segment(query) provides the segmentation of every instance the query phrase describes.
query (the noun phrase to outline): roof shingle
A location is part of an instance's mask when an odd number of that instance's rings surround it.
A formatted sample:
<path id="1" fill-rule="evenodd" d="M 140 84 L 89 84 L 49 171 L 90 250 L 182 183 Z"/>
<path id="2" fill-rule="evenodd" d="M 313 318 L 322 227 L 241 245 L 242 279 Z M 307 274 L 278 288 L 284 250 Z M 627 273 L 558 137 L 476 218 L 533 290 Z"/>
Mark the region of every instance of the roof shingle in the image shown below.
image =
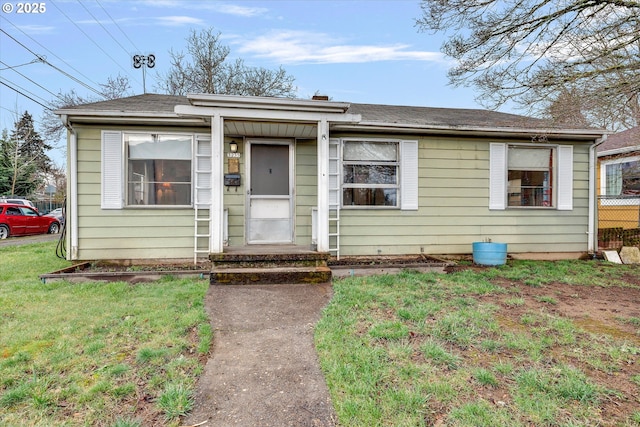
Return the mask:
<path id="1" fill-rule="evenodd" d="M 410 106 L 368 104 L 351 103 L 347 113 L 360 114 L 364 123 L 372 123 L 454 128 L 475 128 L 479 129 L 498 128 L 523 129 L 531 128 L 538 129 L 544 128 L 553 129 L 581 129 L 574 126 L 565 126 L 540 119 L 507 113 L 478 109 L 439 108 Z M 160 113 L 173 114 L 175 105 L 190 105 L 189 99 L 185 96 L 180 96 L 157 94 L 145 94 L 122 98 L 97 102 L 64 108 L 58 111 L 70 112 L 74 111 L 81 112 L 93 111 L 98 113 L 103 112 L 132 113 L 141 114 L 148 113 L 152 115 Z"/>

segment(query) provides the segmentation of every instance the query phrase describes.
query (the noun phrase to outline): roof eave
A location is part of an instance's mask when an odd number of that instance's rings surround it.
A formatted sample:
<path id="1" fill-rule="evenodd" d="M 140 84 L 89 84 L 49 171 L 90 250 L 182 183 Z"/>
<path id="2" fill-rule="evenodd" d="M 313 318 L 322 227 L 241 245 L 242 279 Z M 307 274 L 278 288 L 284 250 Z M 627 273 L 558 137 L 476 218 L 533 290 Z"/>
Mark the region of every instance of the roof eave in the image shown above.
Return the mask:
<path id="1" fill-rule="evenodd" d="M 517 137 L 530 137 L 533 135 L 543 135 L 554 138 L 565 138 L 569 137 L 573 139 L 589 141 L 593 141 L 607 134 L 605 130 L 577 129 L 522 128 L 500 127 L 488 127 L 454 126 L 388 123 L 374 122 L 361 122 L 357 124 L 337 124 L 331 127 L 334 130 L 384 132 L 428 134 L 465 135 L 470 136 L 492 136 L 505 135 Z"/>
<path id="2" fill-rule="evenodd" d="M 69 121 L 73 123 L 122 123 L 124 122 L 134 124 L 153 124 L 157 123 L 181 125 L 203 124 L 206 123 L 206 119 L 201 117 L 188 117 L 180 116 L 174 113 L 146 112 L 114 111 L 91 110 L 60 109 L 53 112 L 60 116 L 67 116 Z"/>
<path id="3" fill-rule="evenodd" d="M 633 152 L 637 152 L 640 151 L 640 145 L 633 145 L 635 146 L 630 146 L 614 149 L 606 150 L 599 152 L 598 153 L 598 157 L 602 157 L 621 154 L 625 154 Z"/>

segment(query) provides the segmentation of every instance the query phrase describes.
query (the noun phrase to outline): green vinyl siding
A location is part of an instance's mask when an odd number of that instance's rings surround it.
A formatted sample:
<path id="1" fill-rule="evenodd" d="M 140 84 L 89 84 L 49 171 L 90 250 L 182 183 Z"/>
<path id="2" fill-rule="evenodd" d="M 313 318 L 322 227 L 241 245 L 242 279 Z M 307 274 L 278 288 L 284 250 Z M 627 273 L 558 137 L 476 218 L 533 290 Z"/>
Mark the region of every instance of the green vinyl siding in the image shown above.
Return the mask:
<path id="1" fill-rule="evenodd" d="M 415 211 L 363 209 L 345 209 L 341 210 L 340 253 L 344 256 L 354 255 L 443 254 L 470 254 L 472 242 L 487 240 L 508 243 L 508 252 L 583 252 L 587 250 L 588 206 L 588 144 L 574 145 L 574 164 L 573 209 L 568 211 L 553 209 L 521 209 L 489 210 L 489 144 L 495 140 L 466 139 L 442 137 L 421 137 L 419 141 L 419 209 Z M 528 142 L 509 140 L 509 143 Z M 559 140 L 557 144 L 571 144 Z M 403 135 L 402 139 L 413 139 Z"/>
<path id="2" fill-rule="evenodd" d="M 295 194 L 294 196 L 296 204 L 295 211 L 295 243 L 298 245 L 311 245 L 312 227 L 312 208 L 317 207 L 317 146 L 315 140 L 305 140 L 296 140 L 295 151 L 295 157 L 296 161 L 295 170 Z"/>
<path id="3" fill-rule="evenodd" d="M 419 144 L 418 157 L 418 210 L 359 208 L 342 209 L 340 213 L 340 255 L 457 254 L 470 254 L 472 242 L 487 239 L 507 243 L 509 252 L 583 252 L 587 250 L 589 144 L 574 144 L 574 152 L 573 210 L 509 208 L 502 210 L 489 210 L 489 144 L 496 141 L 491 139 L 402 135 L 376 135 L 373 139 L 417 140 Z M 155 259 L 170 258 L 193 259 L 194 239 L 194 210 L 190 208 L 145 208 L 101 209 L 101 130 L 208 133 L 210 128 L 186 128 L 155 126 L 76 126 L 78 146 L 78 259 Z M 317 147 L 314 138 L 295 141 L 295 245 L 310 245 L 312 230 L 312 209 L 317 206 Z M 229 215 L 228 232 L 230 246 L 245 245 L 245 230 L 246 178 L 244 144 L 239 142 L 241 183 L 239 187 L 223 187 L 223 201 Z M 341 135 L 334 133 L 331 137 L 367 137 L 367 135 Z M 499 142 L 513 143 L 529 141 L 504 140 Z M 552 143 L 570 145 L 569 140 Z M 224 172 L 228 172 L 225 152 Z M 226 151 L 231 138 L 225 138 Z"/>
<path id="4" fill-rule="evenodd" d="M 193 259 L 194 246 L 194 211 L 190 208 L 125 208 L 118 210 L 101 210 L 101 130 L 203 133 L 211 131 L 207 128 L 178 129 L 171 127 L 93 127 L 76 125 L 78 148 L 78 195 L 77 199 L 78 211 L 78 260 L 115 259 Z"/>

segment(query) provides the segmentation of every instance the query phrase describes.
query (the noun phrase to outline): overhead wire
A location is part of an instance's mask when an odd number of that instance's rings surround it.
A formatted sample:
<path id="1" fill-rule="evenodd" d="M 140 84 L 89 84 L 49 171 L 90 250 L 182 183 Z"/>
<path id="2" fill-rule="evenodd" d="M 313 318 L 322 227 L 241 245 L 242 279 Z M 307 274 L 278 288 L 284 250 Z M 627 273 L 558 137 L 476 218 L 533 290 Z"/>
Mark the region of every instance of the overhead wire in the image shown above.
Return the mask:
<path id="1" fill-rule="evenodd" d="M 32 79 L 20 72 L 14 69 L 14 67 L 11 67 L 7 64 L 0 60 L 0 64 L 4 65 L 8 68 L 3 69 L 6 70 L 11 70 L 18 74 L 27 80 L 44 90 L 53 96 L 61 100 L 61 101 L 65 101 L 64 100 L 59 94 L 56 94 L 52 92 L 48 89 Z"/>
<path id="2" fill-rule="evenodd" d="M 43 63 L 53 68 L 57 71 L 63 74 L 77 83 L 97 94 L 103 97 L 105 96 L 101 92 L 63 70 L 47 61 L 46 57 L 43 56 L 36 53 L 4 30 L 0 27 L 0 31 L 9 37 L 17 43 L 36 57 L 38 61 Z"/>
<path id="3" fill-rule="evenodd" d="M 120 31 L 131 44 L 135 49 L 136 51 L 140 51 L 140 50 L 135 44 L 128 36 L 126 33 L 120 26 L 113 18 L 109 13 L 102 5 L 99 0 L 96 0 L 96 2 L 104 12 L 111 20 L 114 24 Z"/>
<path id="4" fill-rule="evenodd" d="M 24 66 L 33 64 L 39 62 L 38 60 L 32 60 L 30 62 L 13 66 L 8 66 L 5 68 L 0 68 L 0 71 L 10 70 L 14 70 L 16 68 Z"/>
<path id="5" fill-rule="evenodd" d="M 0 18 L 5 20 L 17 30 L 21 32 L 25 36 L 56 58 L 67 66 L 72 70 L 94 85 L 99 87 L 99 84 L 94 81 L 89 77 L 84 74 L 80 71 L 75 68 L 70 64 L 43 45 L 28 34 L 19 27 L 12 22 L 8 20 L 1 15 L 0 14 Z"/>
<path id="6" fill-rule="evenodd" d="M 50 3 L 64 16 L 90 41 L 99 49 L 115 64 L 126 74 L 131 76 L 133 80 L 140 84 L 142 84 L 136 79 L 120 64 L 94 40 L 73 20 L 63 11 L 59 8 L 53 0 L 50 0 Z"/>
<path id="7" fill-rule="evenodd" d="M 20 112 L 22 111 L 13 110 L 2 106 L 0 106 L 0 109 L 2 109 L 12 114 L 16 117 L 17 117 L 21 116 L 24 112 L 25 111 Z M 32 117 L 32 121 L 36 124 L 40 125 L 43 122 L 34 117 Z"/>
<path id="8" fill-rule="evenodd" d="M 120 47 L 125 53 L 129 55 L 130 53 L 111 33 L 91 12 L 81 0 L 77 0 L 77 1 L 84 9 L 94 20 L 111 38 L 114 42 L 120 46 Z"/>
<path id="9" fill-rule="evenodd" d="M 7 84 L 0 80 L 0 84 L 5 86 L 19 94 L 24 97 L 32 101 L 46 109 L 51 111 L 51 108 L 40 102 L 11 86 Z M 21 88 L 19 88 L 23 90 L 25 89 Z M 32 95 L 37 97 L 37 96 L 32 94 Z"/>

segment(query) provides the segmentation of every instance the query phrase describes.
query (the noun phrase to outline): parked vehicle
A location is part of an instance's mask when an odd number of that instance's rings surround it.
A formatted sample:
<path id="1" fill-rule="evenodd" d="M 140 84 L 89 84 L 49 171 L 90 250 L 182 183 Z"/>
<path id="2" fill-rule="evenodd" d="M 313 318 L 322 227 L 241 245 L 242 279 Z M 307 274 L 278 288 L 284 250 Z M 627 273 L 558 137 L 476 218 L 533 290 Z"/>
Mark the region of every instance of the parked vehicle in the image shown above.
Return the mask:
<path id="1" fill-rule="evenodd" d="M 50 216 L 56 218 L 61 225 L 62 226 L 64 226 L 65 220 L 65 219 L 62 208 L 57 208 L 44 215 L 46 216 Z"/>
<path id="2" fill-rule="evenodd" d="M 58 233 L 60 230 L 60 222 L 53 216 L 42 215 L 34 208 L 23 204 L 11 203 L 0 203 L 0 239 L 5 239 L 10 236 L 29 235 L 33 234 Z"/>
<path id="3" fill-rule="evenodd" d="M 29 200 L 20 198 L 14 198 L 0 197 L 0 203 L 10 203 L 24 205 L 29 206 L 35 209 L 35 205 Z"/>

